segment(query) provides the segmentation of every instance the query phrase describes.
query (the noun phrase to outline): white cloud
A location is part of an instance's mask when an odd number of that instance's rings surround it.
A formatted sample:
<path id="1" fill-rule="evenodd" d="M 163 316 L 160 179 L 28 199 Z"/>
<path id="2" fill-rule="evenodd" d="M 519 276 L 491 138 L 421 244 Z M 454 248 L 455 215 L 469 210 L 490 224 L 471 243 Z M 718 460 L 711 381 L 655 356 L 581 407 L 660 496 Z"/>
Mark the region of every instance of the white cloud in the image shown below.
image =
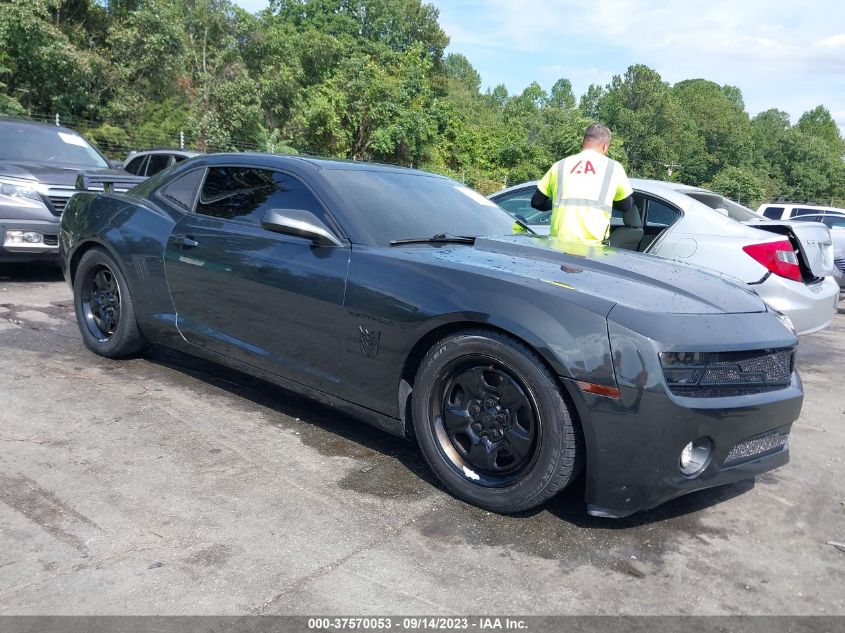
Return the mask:
<path id="1" fill-rule="evenodd" d="M 821 47 L 832 48 L 840 48 L 845 47 L 845 33 L 839 33 L 841 34 L 834 35 L 824 39 L 817 44 Z"/>

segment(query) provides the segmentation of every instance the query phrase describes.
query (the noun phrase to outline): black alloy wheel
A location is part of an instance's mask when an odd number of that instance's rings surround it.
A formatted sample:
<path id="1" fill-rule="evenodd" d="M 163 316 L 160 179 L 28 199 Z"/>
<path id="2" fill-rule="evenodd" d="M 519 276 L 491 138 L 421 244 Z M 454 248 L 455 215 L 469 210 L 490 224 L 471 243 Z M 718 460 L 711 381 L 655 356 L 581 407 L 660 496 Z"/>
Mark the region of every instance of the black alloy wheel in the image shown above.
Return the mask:
<path id="1" fill-rule="evenodd" d="M 76 269 L 73 280 L 74 302 L 77 320 L 83 341 L 88 348 L 99 355 L 112 358 L 131 355 L 141 350 L 147 343 L 136 320 L 134 304 L 124 275 L 114 258 L 102 248 L 94 247 L 83 254 Z"/>
<path id="2" fill-rule="evenodd" d="M 582 442 L 572 406 L 560 383 L 538 354 L 521 342 L 501 332 L 482 330 L 470 330 L 448 336 L 433 346 L 422 361 L 414 381 L 412 396 L 412 421 L 415 434 L 426 461 L 447 489 L 459 498 L 483 508 L 502 513 L 520 512 L 542 504 L 568 485 L 580 471 L 583 455 Z"/>
<path id="3" fill-rule="evenodd" d="M 535 461 L 540 434 L 539 417 L 526 389 L 507 367 L 490 357 L 477 356 L 456 360 L 442 372 L 437 385 L 431 392 L 431 422 L 443 456 L 456 471 L 469 477 L 482 486 L 494 487 L 507 485 L 519 477 Z"/>
<path id="4" fill-rule="evenodd" d="M 82 309 L 86 326 L 93 337 L 102 342 L 108 341 L 116 332 L 119 324 L 121 308 L 120 289 L 113 272 L 106 264 L 97 264 L 86 276 L 83 282 L 82 295 Z"/>

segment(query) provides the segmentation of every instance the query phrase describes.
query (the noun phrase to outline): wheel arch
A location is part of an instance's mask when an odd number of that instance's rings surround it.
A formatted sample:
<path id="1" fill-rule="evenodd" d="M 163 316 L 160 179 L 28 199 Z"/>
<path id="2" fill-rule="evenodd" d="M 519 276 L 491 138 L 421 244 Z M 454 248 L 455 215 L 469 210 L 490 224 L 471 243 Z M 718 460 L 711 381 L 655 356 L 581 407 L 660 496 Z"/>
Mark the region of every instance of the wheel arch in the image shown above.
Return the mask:
<path id="1" fill-rule="evenodd" d="M 98 247 L 106 251 L 114 260 L 121 269 L 121 273 L 127 278 L 127 272 L 125 269 L 125 263 L 112 247 L 106 243 L 98 239 L 92 238 L 87 238 L 75 248 L 70 258 L 68 266 L 68 270 L 71 286 L 73 286 L 78 268 L 83 256 L 91 250 Z"/>

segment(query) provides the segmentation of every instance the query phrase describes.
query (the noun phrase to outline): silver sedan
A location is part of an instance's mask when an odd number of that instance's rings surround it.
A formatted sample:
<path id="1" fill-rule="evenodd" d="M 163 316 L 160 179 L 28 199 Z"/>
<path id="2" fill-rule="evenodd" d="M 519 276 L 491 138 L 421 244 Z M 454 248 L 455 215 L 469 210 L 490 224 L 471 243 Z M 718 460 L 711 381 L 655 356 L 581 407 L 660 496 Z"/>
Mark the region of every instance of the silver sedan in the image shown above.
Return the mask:
<path id="1" fill-rule="evenodd" d="M 833 321 L 839 295 L 839 285 L 834 278 L 834 249 L 829 228 L 820 222 L 770 221 L 712 191 L 669 182 L 631 179 L 637 211 L 624 217 L 615 210 L 611 222 L 611 245 L 620 245 L 641 252 L 683 262 L 744 283 L 775 309 L 787 315 L 792 321 L 798 334 L 808 334 L 825 328 Z M 538 212 L 530 206 L 531 197 L 536 188 L 536 182 L 529 182 L 495 193 L 489 198 L 540 233 L 548 233 L 550 212 Z M 620 234 L 625 239 L 615 239 L 614 233 L 621 230 Z"/>

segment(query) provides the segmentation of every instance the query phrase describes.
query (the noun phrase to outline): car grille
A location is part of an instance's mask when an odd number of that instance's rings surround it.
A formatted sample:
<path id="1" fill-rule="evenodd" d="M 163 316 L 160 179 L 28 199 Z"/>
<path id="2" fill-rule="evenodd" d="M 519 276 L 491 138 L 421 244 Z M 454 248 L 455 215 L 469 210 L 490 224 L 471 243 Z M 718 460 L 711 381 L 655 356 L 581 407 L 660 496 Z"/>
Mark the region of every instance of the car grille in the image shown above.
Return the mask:
<path id="1" fill-rule="evenodd" d="M 731 466 L 746 461 L 757 458 L 764 455 L 778 452 L 782 450 L 786 444 L 788 439 L 788 433 L 781 433 L 777 432 L 741 442 L 735 445 L 731 450 L 723 463 L 724 466 Z"/>
<path id="2" fill-rule="evenodd" d="M 676 362 L 674 354 L 660 354 L 668 387 L 673 394 L 688 397 L 707 398 L 741 396 L 783 389 L 789 386 L 794 368 L 795 348 L 781 348 L 732 352 L 717 352 L 681 355 L 681 362 Z"/>
<path id="3" fill-rule="evenodd" d="M 835 258 L 834 261 L 835 266 L 837 267 L 840 271 L 845 272 L 845 258 Z"/>
<path id="4" fill-rule="evenodd" d="M 67 204 L 69 198 L 54 196 L 48 196 L 51 204 L 51 210 L 55 216 L 61 216 L 64 211 Z"/>
<path id="5" fill-rule="evenodd" d="M 58 235 L 49 235 L 45 234 L 43 237 L 43 244 L 50 246 L 58 246 Z"/>
<path id="6" fill-rule="evenodd" d="M 71 197 L 77 191 L 74 189 L 65 189 L 56 187 L 52 187 L 47 190 L 46 196 L 50 203 L 50 208 L 53 214 L 58 217 L 61 217 Z"/>

